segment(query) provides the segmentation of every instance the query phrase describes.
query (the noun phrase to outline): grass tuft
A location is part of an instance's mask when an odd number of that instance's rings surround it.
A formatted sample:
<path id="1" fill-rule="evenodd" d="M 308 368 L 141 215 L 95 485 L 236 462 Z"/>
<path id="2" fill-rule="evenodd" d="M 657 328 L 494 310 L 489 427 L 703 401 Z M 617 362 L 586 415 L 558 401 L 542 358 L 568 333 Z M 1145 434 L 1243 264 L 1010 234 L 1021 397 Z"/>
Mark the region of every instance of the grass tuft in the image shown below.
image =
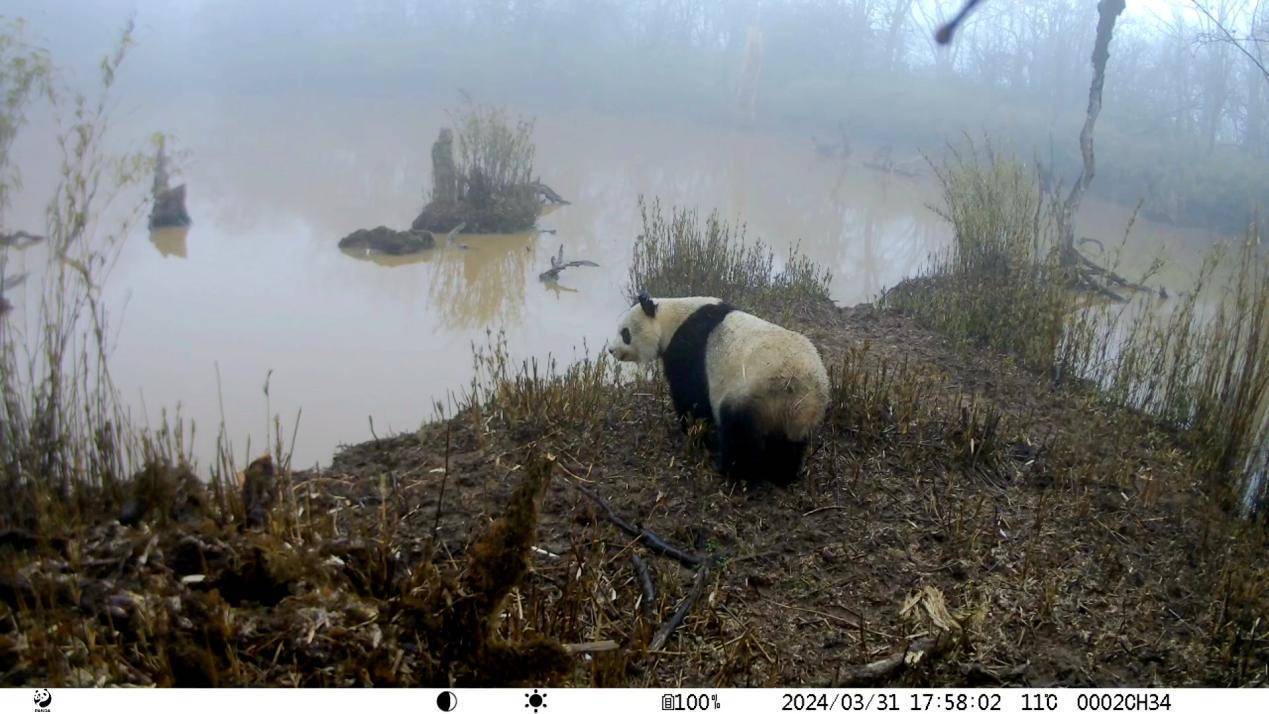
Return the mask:
<path id="1" fill-rule="evenodd" d="M 745 226 L 728 223 L 715 211 L 703 220 L 695 210 L 671 207 L 668 217 L 657 200 L 650 204 L 641 198 L 642 231 L 637 239 L 628 278 L 627 293 L 632 301 L 641 289 L 656 297 L 713 296 L 741 307 L 760 311 L 764 314 L 789 317 L 801 310 L 830 304 L 829 289 L 831 273 L 800 253 L 795 245 L 779 267 L 772 249 L 760 240 L 746 241 Z"/>

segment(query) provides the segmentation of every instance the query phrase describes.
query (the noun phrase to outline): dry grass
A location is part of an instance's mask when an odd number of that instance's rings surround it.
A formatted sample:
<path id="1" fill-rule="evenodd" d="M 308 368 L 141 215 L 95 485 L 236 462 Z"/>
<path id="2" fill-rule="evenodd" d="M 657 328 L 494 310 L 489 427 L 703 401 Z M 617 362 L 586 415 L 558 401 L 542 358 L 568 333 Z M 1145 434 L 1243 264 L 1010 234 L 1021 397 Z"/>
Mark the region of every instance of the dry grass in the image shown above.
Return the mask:
<path id="1" fill-rule="evenodd" d="M 505 194 L 532 181 L 535 147 L 532 140 L 534 121 L 523 118 L 511 119 L 503 108 L 478 104 L 468 99 L 463 105 L 449 113 L 456 134 L 458 150 L 457 167 L 469 190 L 483 181 L 488 191 L 497 194 Z"/>
<path id="2" fill-rule="evenodd" d="M 882 304 L 914 314 L 922 323 L 953 338 L 1014 355 L 1030 368 L 1052 377 L 1055 383 L 1090 382 L 1109 403 L 1137 409 L 1192 437 L 1195 448 L 1205 454 L 1203 471 L 1212 477 L 1212 487 L 1230 495 L 1245 494 L 1248 505 L 1263 502 L 1266 438 L 1269 434 L 1269 370 L 1265 367 L 1269 346 L 1269 268 L 1254 225 L 1243 240 L 1231 265 L 1220 247 L 1206 260 L 1194 285 L 1169 307 L 1139 296 L 1124 304 L 1102 301 L 1083 306 L 1056 248 L 1056 207 L 1048 204 L 1035 179 L 1016 161 L 971 146 L 964 153 L 954 152 L 936 171 L 944 187 L 945 214 L 955 229 L 955 241 L 949 252 L 934 257 L 926 274 L 897 286 L 884 297 Z M 1211 280 L 1219 273 L 1228 283 L 1224 290 L 1212 290 Z"/>
<path id="3" fill-rule="evenodd" d="M 778 267 L 774 252 L 760 240 L 747 241 L 744 225 L 731 225 L 715 212 L 703 220 L 694 209 L 671 208 L 667 217 L 658 200 L 649 204 L 641 198 L 642 231 L 636 242 L 626 290 L 631 300 L 641 289 L 656 297 L 714 296 L 744 309 L 757 310 L 768 316 L 788 317 L 802 309 L 821 306 L 828 302 L 830 273 L 793 249 Z"/>
<path id="4" fill-rule="evenodd" d="M 1034 177 L 1020 163 L 988 152 L 984 157 L 972 143 L 963 153 L 951 149 L 946 163 L 933 166 L 943 187 L 944 205 L 941 213 L 953 226 L 955 240 L 948 252 L 933 256 L 926 272 L 886 293 L 883 304 L 917 314 L 924 323 L 945 334 L 1014 354 L 1038 371 L 1050 371 L 1073 298 L 1063 285 L 1062 268 L 1056 250 L 1057 226 Z"/>
<path id="5" fill-rule="evenodd" d="M 125 30 L 116 50 L 101 62 L 101 89 L 97 98 L 51 90 L 47 92 L 62 119 L 60 137 L 60 180 L 49 203 L 41 249 L 45 256 L 38 293 L 27 289 L 25 309 L 3 318 L 0 328 L 0 380 L 4 394 L 0 416 L 0 456 L 5 466 L 2 485 L 11 495 L 0 513 L 0 524 L 39 528 L 53 519 L 72 518 L 85 503 L 81 487 L 91 487 L 95 495 L 117 500 L 125 474 L 144 457 L 112 385 L 107 364 L 111 327 L 100 289 L 127 233 L 140 214 L 139 201 L 119 226 L 107 230 L 93 221 L 106 206 L 140 184 L 149 168 L 143 156 L 113 157 L 101 150 L 107 123 L 107 97 L 131 40 L 131 26 Z M 21 108 L 11 109 L 6 124 L 21 120 Z"/>

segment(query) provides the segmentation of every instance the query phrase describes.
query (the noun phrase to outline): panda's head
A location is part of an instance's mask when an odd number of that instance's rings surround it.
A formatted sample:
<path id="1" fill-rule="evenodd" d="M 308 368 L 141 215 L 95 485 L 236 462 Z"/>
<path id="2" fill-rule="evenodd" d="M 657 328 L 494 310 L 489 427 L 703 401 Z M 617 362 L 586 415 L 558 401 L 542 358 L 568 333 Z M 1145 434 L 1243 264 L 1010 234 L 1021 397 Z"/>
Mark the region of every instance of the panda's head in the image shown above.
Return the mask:
<path id="1" fill-rule="evenodd" d="M 658 318 L 658 304 L 644 291 L 640 291 L 637 301 L 625 314 L 619 323 L 617 339 L 610 344 L 607 351 L 619 361 L 648 362 L 658 359 L 664 326 Z"/>

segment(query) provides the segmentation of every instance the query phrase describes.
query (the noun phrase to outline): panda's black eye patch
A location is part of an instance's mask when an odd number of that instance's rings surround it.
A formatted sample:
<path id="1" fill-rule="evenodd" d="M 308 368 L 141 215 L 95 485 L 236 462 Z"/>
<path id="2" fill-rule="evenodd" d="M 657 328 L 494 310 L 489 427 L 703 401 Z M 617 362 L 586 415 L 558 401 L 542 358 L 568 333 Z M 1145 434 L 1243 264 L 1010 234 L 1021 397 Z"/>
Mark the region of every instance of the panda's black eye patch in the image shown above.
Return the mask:
<path id="1" fill-rule="evenodd" d="M 631 334 L 628 328 L 623 327 L 621 331 L 621 336 L 625 344 L 629 345 L 631 342 Z"/>

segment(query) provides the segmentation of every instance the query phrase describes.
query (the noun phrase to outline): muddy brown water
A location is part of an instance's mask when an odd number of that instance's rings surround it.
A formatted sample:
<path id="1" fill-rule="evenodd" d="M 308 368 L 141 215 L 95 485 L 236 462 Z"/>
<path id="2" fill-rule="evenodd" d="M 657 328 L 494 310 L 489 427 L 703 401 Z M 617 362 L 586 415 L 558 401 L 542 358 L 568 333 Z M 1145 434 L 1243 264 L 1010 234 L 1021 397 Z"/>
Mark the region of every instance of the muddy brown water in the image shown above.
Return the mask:
<path id="1" fill-rule="evenodd" d="M 441 109 L 403 100 L 359 100 L 354 107 L 321 97 L 205 96 L 146 112 L 144 123 L 173 133 L 188 153 L 175 180 L 187 182 L 192 228 L 147 234 L 140 226 L 128 240 L 108 283 L 107 298 L 120 307 L 113 375 L 137 418 L 155 424 L 163 407 L 197 423 L 195 453 L 204 464 L 210 459 L 221 418 L 240 458 L 265 445 L 266 410 L 281 417 L 288 435 L 303 409 L 294 450 L 297 466 L 328 462 L 337 446 L 368 439 L 370 417 L 379 436 L 413 429 L 434 414 L 433 403 L 470 382 L 472 346 L 503 330 L 514 359 L 553 354 L 563 362 L 600 350 L 625 306 L 623 294 L 633 241 L 640 229 L 637 198 L 642 195 L 740 220 L 782 256 L 792 243 L 833 271 L 832 296 L 842 305 L 864 301 L 918 269 L 951 238 L 948 226 L 932 209 L 941 198 L 928 169 L 915 178 L 877 172 L 862 165 L 872 149 L 859 149 L 848 161 L 818 156 L 809 136 L 576 111 L 536 112 L 537 173 L 572 203 L 541 217 L 538 225 L 555 233 L 462 237 L 425 254 L 411 257 L 349 256 L 335 247 L 341 237 L 358 228 L 408 226 L 429 187 L 428 147 L 447 117 Z M 1164 280 L 1184 285 L 1192 259 L 1214 236 L 1139 220 L 1130 239 L 1127 266 L 1142 266 L 1163 247 L 1177 263 Z M 1122 237 L 1131 209 L 1095 201 L 1087 202 L 1080 233 L 1112 245 Z M 602 267 L 568 269 L 555 287 L 537 280 L 562 243 L 566 260 L 591 259 Z M 42 206 L 34 189 L 20 197 L 12 215 L 37 221 Z M 902 165 L 925 169 L 920 155 L 895 151 Z M 50 183 L 37 166 L 26 175 L 29 188 Z"/>

